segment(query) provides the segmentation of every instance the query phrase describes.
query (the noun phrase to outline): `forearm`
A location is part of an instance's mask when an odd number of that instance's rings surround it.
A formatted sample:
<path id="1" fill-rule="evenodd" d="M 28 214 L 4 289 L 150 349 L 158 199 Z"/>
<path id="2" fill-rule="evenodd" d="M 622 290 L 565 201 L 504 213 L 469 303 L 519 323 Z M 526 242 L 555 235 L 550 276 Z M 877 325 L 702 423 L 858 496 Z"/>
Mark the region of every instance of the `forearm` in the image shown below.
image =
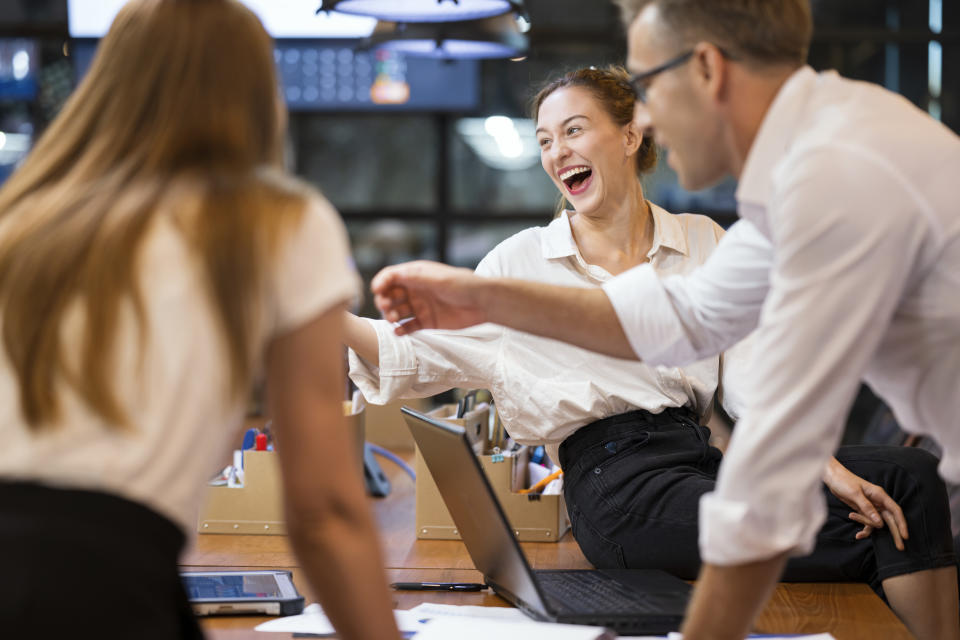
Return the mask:
<path id="1" fill-rule="evenodd" d="M 344 340 L 342 308 L 333 309 L 309 323 L 274 339 L 267 351 L 267 399 L 275 430 L 277 452 L 281 466 L 289 538 L 313 591 L 342 638 L 398 638 L 374 523 L 363 487 L 361 465 L 353 433 L 347 427 L 343 415 L 341 391 L 345 387 L 340 364 Z"/>
<path id="2" fill-rule="evenodd" d="M 340 402 L 333 397 L 323 398 L 323 392 L 317 400 L 309 399 L 295 411 L 287 414 L 286 429 L 309 435 L 288 442 L 281 440 L 278 445 L 285 471 L 284 482 L 288 531 L 292 546 L 314 592 L 341 638 L 396 638 L 397 634 L 383 568 L 384 564 L 375 524 L 363 487 L 361 461 L 356 452 L 354 440 L 344 421 Z M 318 445 L 325 445 L 330 456 L 326 460 L 317 458 Z M 308 438 L 313 439 L 312 446 L 305 446 Z M 362 614 L 356 607 L 363 602 Z"/>
<path id="3" fill-rule="evenodd" d="M 533 334 L 555 339 L 611 356 L 637 360 L 612 305 L 602 289 L 568 287 L 504 278 L 492 278 L 477 280 L 477 297 L 482 303 L 489 321 Z"/>
<path id="4" fill-rule="evenodd" d="M 355 351 L 359 356 L 372 365 L 379 366 L 379 344 L 377 335 L 375 330 L 368 321 L 349 312 L 343 312 L 344 325 L 344 344 Z"/>
<path id="5" fill-rule="evenodd" d="M 342 502 L 320 517 L 305 516 L 302 509 L 288 510 L 288 526 L 292 546 L 302 567 L 340 638 L 398 638 L 396 627 L 391 611 L 392 605 L 383 572 L 383 562 L 378 541 L 365 499 L 361 497 L 351 504 Z M 360 605 L 364 615 L 344 615 L 344 612 L 356 611 Z"/>
<path id="6" fill-rule="evenodd" d="M 724 566 L 704 564 L 697 582 L 682 629 L 684 640 L 741 640 L 748 635 L 754 620 L 770 597 L 787 560 L 787 553 L 766 560 L 742 565 Z"/>

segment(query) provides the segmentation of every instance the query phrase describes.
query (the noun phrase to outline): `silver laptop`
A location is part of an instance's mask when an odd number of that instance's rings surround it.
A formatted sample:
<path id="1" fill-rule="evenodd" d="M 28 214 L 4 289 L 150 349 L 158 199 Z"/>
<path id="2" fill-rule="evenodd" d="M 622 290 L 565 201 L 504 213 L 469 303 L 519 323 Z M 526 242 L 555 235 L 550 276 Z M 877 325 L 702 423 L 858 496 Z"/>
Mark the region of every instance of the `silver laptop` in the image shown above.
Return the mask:
<path id="1" fill-rule="evenodd" d="M 622 634 L 660 634 L 679 629 L 691 589 L 687 583 L 663 571 L 649 570 L 532 570 L 515 538 L 511 527 L 483 471 L 463 428 L 403 407 L 402 412 L 476 568 L 483 574 L 486 584 L 502 597 L 537 620 L 608 627 Z"/>

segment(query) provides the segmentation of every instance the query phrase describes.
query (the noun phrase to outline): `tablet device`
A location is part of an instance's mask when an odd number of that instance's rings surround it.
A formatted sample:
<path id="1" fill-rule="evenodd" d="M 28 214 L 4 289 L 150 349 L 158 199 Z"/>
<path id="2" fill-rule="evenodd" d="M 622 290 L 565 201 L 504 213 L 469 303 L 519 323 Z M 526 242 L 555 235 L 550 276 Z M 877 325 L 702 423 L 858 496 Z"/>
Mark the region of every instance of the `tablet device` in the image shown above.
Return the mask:
<path id="1" fill-rule="evenodd" d="M 290 571 L 264 570 L 260 571 L 226 571 L 182 572 L 181 576 L 190 602 L 196 614 L 201 616 L 214 615 L 295 615 L 303 612 L 304 598 L 296 591 Z"/>

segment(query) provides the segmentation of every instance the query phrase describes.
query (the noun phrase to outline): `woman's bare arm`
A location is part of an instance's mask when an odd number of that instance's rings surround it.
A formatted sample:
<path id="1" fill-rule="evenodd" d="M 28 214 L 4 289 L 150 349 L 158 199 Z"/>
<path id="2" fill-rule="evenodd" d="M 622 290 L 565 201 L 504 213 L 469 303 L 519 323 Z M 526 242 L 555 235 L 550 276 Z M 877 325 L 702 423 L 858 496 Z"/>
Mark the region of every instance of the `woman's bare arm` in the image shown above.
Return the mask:
<path id="1" fill-rule="evenodd" d="M 343 309 L 338 306 L 299 328 L 272 341 L 267 354 L 267 394 L 281 463 L 289 536 L 296 555 L 316 595 L 341 639 L 399 638 L 391 608 L 378 537 L 363 486 L 360 462 L 353 435 L 349 433 L 343 416 L 344 377 L 342 369 Z"/>
<path id="2" fill-rule="evenodd" d="M 375 366 L 379 366 L 379 341 L 375 330 L 366 319 L 357 316 L 349 312 L 343 311 L 344 327 L 344 344 L 355 351 L 362 359 Z"/>

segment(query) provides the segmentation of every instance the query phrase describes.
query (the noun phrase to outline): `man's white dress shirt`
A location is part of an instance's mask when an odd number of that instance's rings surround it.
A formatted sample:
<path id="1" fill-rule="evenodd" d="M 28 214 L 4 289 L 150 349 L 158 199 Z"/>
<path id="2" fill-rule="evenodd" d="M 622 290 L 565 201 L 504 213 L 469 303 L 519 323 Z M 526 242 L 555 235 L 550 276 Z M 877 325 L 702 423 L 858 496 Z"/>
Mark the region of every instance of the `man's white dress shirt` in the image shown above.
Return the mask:
<path id="1" fill-rule="evenodd" d="M 719 360 L 716 355 L 684 367 L 655 367 L 644 363 L 608 357 L 561 342 L 490 324 L 454 331 L 421 331 L 405 337 L 395 336 L 389 322 L 371 319 L 379 341 L 379 368 L 370 364 L 350 350 L 350 376 L 370 403 L 381 404 L 397 398 L 429 396 L 454 387 L 490 389 L 507 432 L 520 443 L 547 443 L 555 461 L 556 446 L 577 429 L 596 420 L 641 408 L 656 413 L 668 407 L 688 406 L 702 415 L 708 410 L 718 383 Z M 566 211 L 547 226 L 527 229 L 500 243 L 481 262 L 475 271 L 482 276 L 520 278 L 566 286 L 599 287 L 612 276 L 603 268 L 585 263 L 576 245 Z M 652 270 L 662 275 L 689 273 L 704 262 L 724 232 L 708 217 L 686 214 L 673 215 L 652 204 L 655 231 L 653 244 L 648 254 Z"/>
<path id="2" fill-rule="evenodd" d="M 901 97 L 873 85 L 844 79 L 832 72 L 819 74 L 805 66 L 784 84 L 766 115 L 749 154 L 737 193 L 741 221 L 734 225 L 703 268 L 689 278 L 667 278 L 660 282 L 641 265 L 604 285 L 637 354 L 653 363 L 677 365 L 713 353 L 760 326 L 753 339 L 747 407 L 728 448 L 716 490 L 701 501 L 701 550 L 705 561 L 719 565 L 740 564 L 770 557 L 784 551 L 809 552 L 826 513 L 819 487 L 824 465 L 840 440 L 844 419 L 862 378 L 884 399 L 907 432 L 931 434 L 945 449 L 939 470 L 946 480 L 960 481 L 960 138 Z"/>

